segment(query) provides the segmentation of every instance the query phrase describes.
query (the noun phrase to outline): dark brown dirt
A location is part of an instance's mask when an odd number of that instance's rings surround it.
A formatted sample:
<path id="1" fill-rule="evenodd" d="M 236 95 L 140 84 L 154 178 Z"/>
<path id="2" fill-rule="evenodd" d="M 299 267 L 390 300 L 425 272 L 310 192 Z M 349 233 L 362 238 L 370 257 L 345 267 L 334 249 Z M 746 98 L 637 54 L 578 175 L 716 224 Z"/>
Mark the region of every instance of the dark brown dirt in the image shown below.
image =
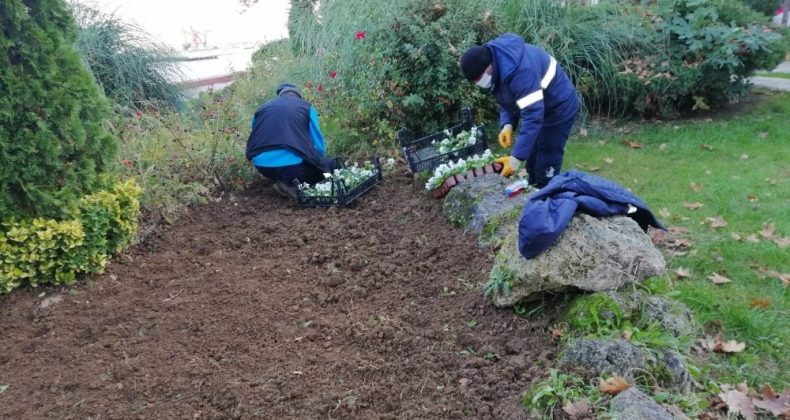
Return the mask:
<path id="1" fill-rule="evenodd" d="M 439 205 L 402 174 L 393 174 L 351 209 L 300 209 L 287 205 L 262 183 L 244 195 L 195 209 L 160 236 L 117 256 L 105 274 L 72 288 L 20 291 L 0 298 L 0 385 L 9 385 L 0 395 L 0 418 L 341 418 L 451 418 L 516 419 L 528 416 L 518 402 L 521 392 L 544 375 L 557 350 L 547 334 L 548 313 L 527 319 L 494 307 L 482 297 L 478 286 L 485 281 L 492 262 L 492 251 L 477 248 L 473 238 L 451 227 L 442 216 Z"/>

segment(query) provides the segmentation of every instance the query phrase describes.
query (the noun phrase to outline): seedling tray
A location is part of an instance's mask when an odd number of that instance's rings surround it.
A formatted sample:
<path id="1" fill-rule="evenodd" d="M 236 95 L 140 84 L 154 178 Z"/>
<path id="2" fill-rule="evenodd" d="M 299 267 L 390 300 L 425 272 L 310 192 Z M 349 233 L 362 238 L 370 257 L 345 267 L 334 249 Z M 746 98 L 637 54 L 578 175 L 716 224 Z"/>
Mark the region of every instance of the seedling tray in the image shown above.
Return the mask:
<path id="1" fill-rule="evenodd" d="M 439 186 L 431 191 L 432 196 L 437 199 L 444 197 L 454 187 L 466 181 L 472 180 L 473 178 L 494 173 L 499 173 L 503 170 L 503 165 L 497 162 L 495 162 L 478 168 L 474 168 L 464 173 L 454 175 L 448 178 Z"/>
<path id="2" fill-rule="evenodd" d="M 477 154 L 482 154 L 487 148 L 487 140 L 484 128 L 473 121 L 471 108 L 465 107 L 461 113 L 461 121 L 448 129 L 453 137 L 463 131 L 469 131 L 474 127 L 478 129 L 477 142 L 473 145 L 451 151 L 442 155 L 433 143 L 435 141 L 439 142 L 446 137 L 445 130 L 440 131 L 418 139 L 414 140 L 408 131 L 401 130 L 396 134 L 409 170 L 412 174 L 420 172 L 433 170 L 440 165 L 449 161 L 467 157 Z"/>
<path id="3" fill-rule="evenodd" d="M 382 174 L 380 160 L 379 156 L 374 156 L 371 160 L 373 167 L 373 174 L 365 180 L 351 188 L 346 185 L 345 181 L 334 177 L 330 178 L 331 182 L 331 189 L 328 195 L 307 195 L 300 189 L 298 181 L 294 181 L 298 192 L 298 202 L 301 207 L 345 207 L 377 185 L 383 179 Z M 336 168 L 344 168 L 345 166 L 343 159 L 338 157 L 335 161 Z"/>

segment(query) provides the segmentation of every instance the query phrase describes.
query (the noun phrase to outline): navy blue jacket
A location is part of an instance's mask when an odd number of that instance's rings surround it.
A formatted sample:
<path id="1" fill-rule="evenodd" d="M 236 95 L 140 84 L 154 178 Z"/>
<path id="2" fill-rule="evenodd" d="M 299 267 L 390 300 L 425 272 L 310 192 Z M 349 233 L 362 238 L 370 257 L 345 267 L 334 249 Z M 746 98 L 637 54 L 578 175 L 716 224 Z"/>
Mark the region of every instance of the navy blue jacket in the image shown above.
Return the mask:
<path id="1" fill-rule="evenodd" d="M 309 163 L 325 172 L 326 160 L 316 146 L 310 132 L 310 116 L 311 104 L 297 96 L 285 95 L 264 103 L 255 113 L 252 129 L 247 144 L 245 155 L 248 160 L 252 160 L 256 156 L 265 151 L 279 149 L 288 149 L 299 156 Z"/>
<path id="2" fill-rule="evenodd" d="M 512 153 L 513 156 L 521 160 L 527 159 L 534 145 L 541 127 L 559 124 L 575 117 L 579 108 L 579 103 L 574 86 L 565 72 L 555 59 L 539 47 L 526 43 L 522 37 L 511 33 L 505 33 L 485 45 L 493 56 L 493 92 L 500 107 L 500 128 L 506 124 L 510 124 L 515 127 L 519 119 L 521 124 Z"/>
<path id="3" fill-rule="evenodd" d="M 619 215 L 627 215 L 636 221 L 645 232 L 649 226 L 660 229 L 665 229 L 642 200 L 621 186 L 607 179 L 578 171 L 572 170 L 553 177 L 549 184 L 532 195 L 523 209 L 519 225 L 518 245 L 521 255 L 528 259 L 533 258 L 553 244 L 566 228 L 575 213 L 579 211 L 597 217 L 603 217 Z"/>

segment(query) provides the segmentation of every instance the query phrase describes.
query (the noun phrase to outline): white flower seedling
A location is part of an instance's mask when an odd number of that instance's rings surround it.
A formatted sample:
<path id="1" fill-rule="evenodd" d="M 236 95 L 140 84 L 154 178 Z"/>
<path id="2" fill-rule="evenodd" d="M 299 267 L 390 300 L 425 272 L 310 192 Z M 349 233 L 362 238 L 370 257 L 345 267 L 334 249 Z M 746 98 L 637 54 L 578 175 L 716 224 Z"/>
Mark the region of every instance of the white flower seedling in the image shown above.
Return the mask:
<path id="1" fill-rule="evenodd" d="M 494 162 L 495 158 L 488 148 L 482 155 L 474 155 L 465 160 L 462 158 L 456 161 L 451 161 L 440 165 L 434 170 L 433 174 L 425 184 L 426 190 L 432 190 L 440 186 L 447 179 L 454 175 L 463 173 L 475 168 L 479 168 Z"/>
<path id="2" fill-rule="evenodd" d="M 432 145 L 437 148 L 437 149 L 440 154 L 444 154 L 477 144 L 480 132 L 477 126 L 473 126 L 469 132 L 464 130 L 454 136 L 449 129 L 444 130 L 445 138 L 440 141 L 433 140 Z"/>

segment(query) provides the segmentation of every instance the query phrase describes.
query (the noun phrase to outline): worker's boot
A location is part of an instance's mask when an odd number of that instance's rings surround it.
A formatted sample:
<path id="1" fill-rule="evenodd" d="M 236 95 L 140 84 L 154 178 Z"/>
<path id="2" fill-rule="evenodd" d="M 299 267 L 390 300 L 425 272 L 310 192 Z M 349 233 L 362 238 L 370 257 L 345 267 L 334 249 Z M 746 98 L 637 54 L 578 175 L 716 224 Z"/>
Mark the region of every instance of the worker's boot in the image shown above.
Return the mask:
<path id="1" fill-rule="evenodd" d="M 298 192 L 296 186 L 282 181 L 277 181 L 273 184 L 273 188 L 277 193 L 286 198 L 294 201 L 298 200 Z"/>

